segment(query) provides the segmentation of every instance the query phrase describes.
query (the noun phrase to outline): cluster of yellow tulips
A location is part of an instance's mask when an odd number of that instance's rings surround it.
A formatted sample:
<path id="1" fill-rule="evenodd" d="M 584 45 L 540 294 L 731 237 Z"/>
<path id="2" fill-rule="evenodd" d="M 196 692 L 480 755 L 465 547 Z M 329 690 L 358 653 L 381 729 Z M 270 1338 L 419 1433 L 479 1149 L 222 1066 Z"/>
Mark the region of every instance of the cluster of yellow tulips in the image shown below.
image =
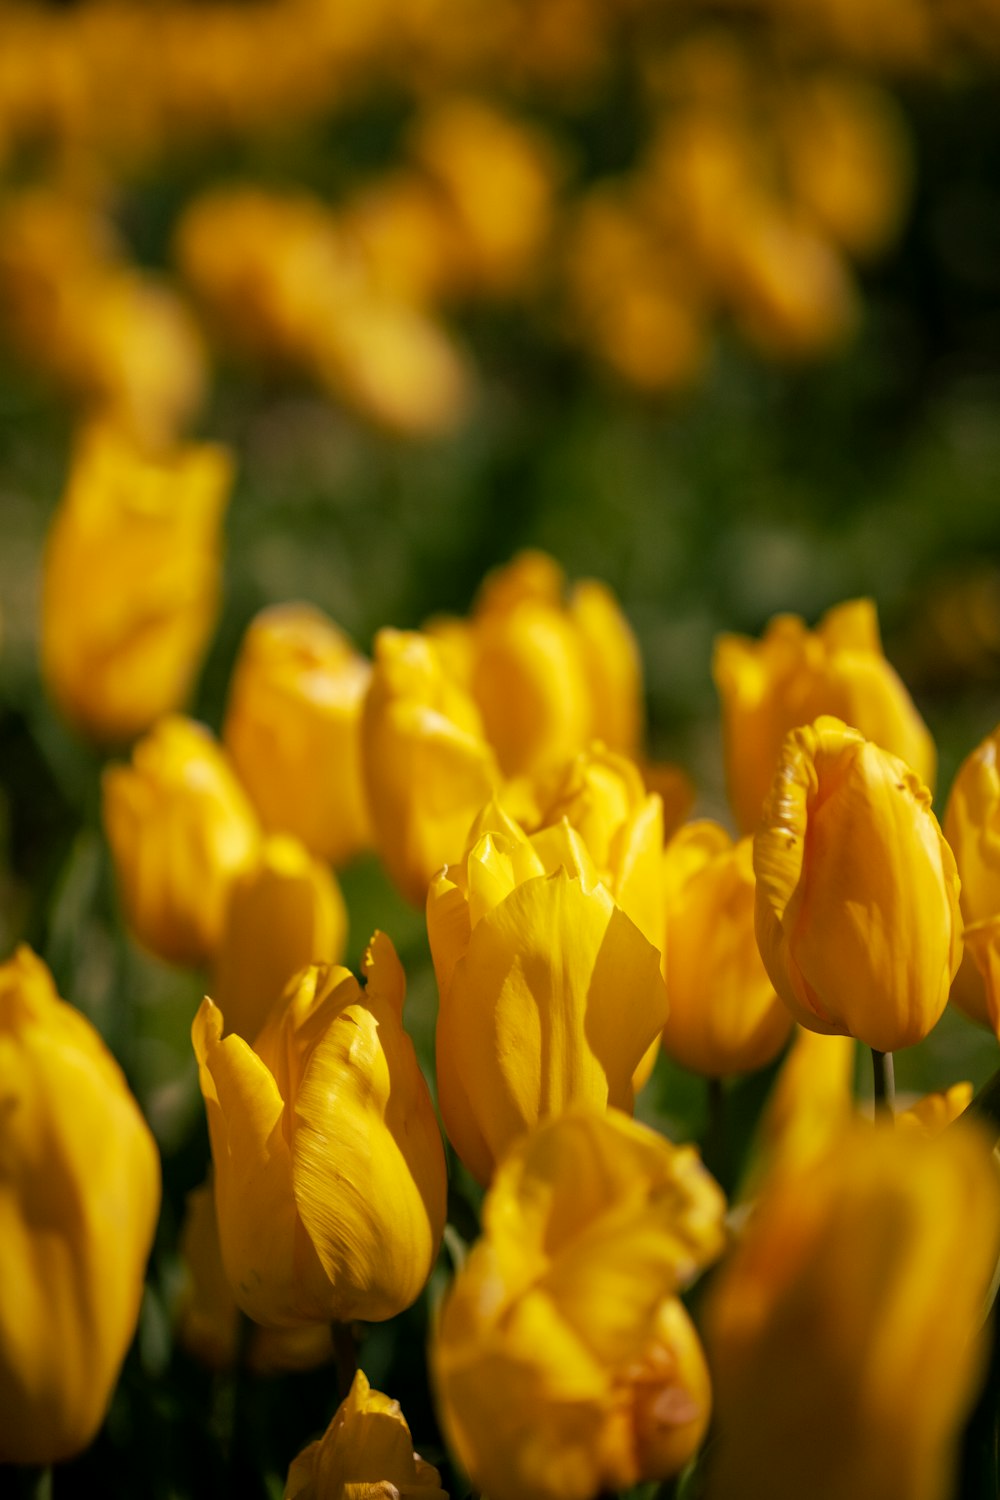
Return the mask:
<path id="1" fill-rule="evenodd" d="M 467 617 L 435 617 L 420 631 L 381 630 L 370 661 L 315 607 L 274 605 L 250 622 L 234 667 L 220 737 L 181 713 L 213 625 L 229 457 L 206 446 L 155 460 L 103 426 L 81 441 L 45 557 L 43 667 L 54 703 L 81 735 L 132 753 L 103 769 L 103 818 L 125 924 L 150 954 L 207 975 L 191 1034 L 211 1145 L 211 1174 L 190 1202 L 180 1244 L 188 1278 L 176 1310 L 183 1342 L 211 1365 L 290 1371 L 337 1357 L 342 1397 L 324 1434 L 288 1463 L 286 1497 L 444 1496 L 440 1470 L 417 1454 L 399 1404 L 352 1367 L 358 1325 L 393 1319 L 417 1302 L 439 1265 L 427 1365 L 453 1473 L 496 1500 L 581 1500 L 676 1475 L 698 1458 L 709 1498 L 945 1500 L 955 1493 L 958 1441 L 983 1377 L 984 1337 L 1000 1250 L 1000 1184 L 987 1129 L 962 1118 L 972 1090 L 963 1083 L 894 1114 L 886 1057 L 927 1037 L 951 999 L 1000 1031 L 1000 780 L 995 733 L 960 768 L 941 831 L 931 807 L 934 743 L 882 649 L 873 605 L 855 600 L 830 611 L 815 630 L 785 615 L 760 640 L 723 636 L 714 656 L 736 840 L 716 821 L 688 819 L 695 790 L 683 772 L 647 758 L 640 653 L 617 600 L 597 581 L 568 582 L 553 558 L 526 552 L 487 577 Z M 0 1462 L 45 1465 L 84 1449 L 101 1425 L 136 1324 L 161 1191 L 157 1147 L 121 1072 L 89 1021 L 59 998 L 43 962 L 23 947 L 0 970 Z M 660 1051 L 714 1083 L 782 1061 L 741 1184 L 729 1203 L 695 1148 L 631 1117 Z M 348 916 L 335 873 L 367 848 L 425 920 L 438 997 L 435 1068 L 426 1076 L 403 1020 L 407 977 L 388 932 L 370 937 L 359 978 L 342 966 Z M 484 1188 L 479 1238 L 449 1226 L 449 1178 Z M 856 1041 L 874 1050 L 877 1104 L 874 1121 L 853 1101 Z"/>

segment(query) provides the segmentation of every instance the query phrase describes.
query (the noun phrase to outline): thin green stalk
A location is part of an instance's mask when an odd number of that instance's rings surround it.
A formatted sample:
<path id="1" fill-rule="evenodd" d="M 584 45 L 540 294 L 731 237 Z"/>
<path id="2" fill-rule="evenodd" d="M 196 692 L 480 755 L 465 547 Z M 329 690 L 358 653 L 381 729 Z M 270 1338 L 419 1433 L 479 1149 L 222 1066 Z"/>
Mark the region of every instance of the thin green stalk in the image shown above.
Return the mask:
<path id="1" fill-rule="evenodd" d="M 872 1048 L 874 1087 L 874 1103 L 876 1116 L 883 1115 L 891 1122 L 894 1118 L 895 1095 L 893 1057 L 891 1052 L 881 1052 Z"/>
<path id="2" fill-rule="evenodd" d="M 357 1354 L 357 1346 L 352 1323 L 332 1322 L 331 1327 L 338 1386 L 339 1400 L 344 1400 L 349 1392 L 358 1367 Z"/>

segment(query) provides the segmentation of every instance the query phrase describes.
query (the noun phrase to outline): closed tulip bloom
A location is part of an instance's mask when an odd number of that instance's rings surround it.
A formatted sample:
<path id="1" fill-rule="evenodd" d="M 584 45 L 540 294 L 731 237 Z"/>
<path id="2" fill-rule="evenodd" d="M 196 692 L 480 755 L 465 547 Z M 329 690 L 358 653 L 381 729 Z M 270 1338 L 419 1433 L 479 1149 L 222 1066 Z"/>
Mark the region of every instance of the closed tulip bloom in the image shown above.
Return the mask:
<path id="1" fill-rule="evenodd" d="M 431 1370 L 445 1435 L 473 1482 L 494 1500 L 580 1500 L 679 1471 L 697 1448 L 708 1420 L 710 1394 L 704 1356 L 676 1293 L 722 1251 L 724 1198 L 691 1147 L 679 1147 L 615 1111 L 603 1115 L 579 1109 L 541 1124 L 515 1147 L 502 1165 L 484 1204 L 482 1239 L 472 1248 L 442 1308 L 431 1350 Z"/>
<path id="2" fill-rule="evenodd" d="M 978 987 L 973 1004 L 967 1000 L 972 986 L 970 979 L 960 988 L 965 1002 L 960 1002 L 962 1010 L 988 1025 L 1000 1039 L 1000 914 L 971 924 L 964 929 L 964 952 L 975 968 Z M 951 997 L 956 1000 L 959 987 L 956 983 Z"/>
<path id="3" fill-rule="evenodd" d="M 337 963 L 343 956 L 347 930 L 347 912 L 340 889 L 329 868 L 313 858 L 296 839 L 275 835 L 262 843 L 258 861 L 235 878 L 229 893 L 220 943 L 214 967 L 213 995 L 226 1020 L 227 1029 L 252 1042 L 263 1025 L 270 1007 L 278 1001 L 287 984 L 299 971 L 311 965 Z"/>
<path id="4" fill-rule="evenodd" d="M 234 878 L 257 861 L 260 834 L 254 814 L 220 747 L 206 728 L 191 720 L 172 716 L 161 721 L 134 749 L 131 764 L 108 767 L 103 776 L 103 820 L 114 863 L 119 896 L 130 928 L 140 943 L 165 961 L 194 966 L 209 961 L 221 942 L 229 894 Z"/>
<path id="5" fill-rule="evenodd" d="M 930 794 L 907 765 L 834 718 L 823 718 L 789 735 L 754 845 L 757 937 L 763 961 L 775 989 L 801 1024 L 817 1031 L 850 1035 L 883 1053 L 912 1045 L 928 1034 L 941 1015 L 963 951 L 955 861 L 932 812 Z"/>
<path id="6" fill-rule="evenodd" d="M 46 966 L 26 947 L 0 968 L 0 1072 L 4 1079 L 3 1123 L 0 1129 L 0 1354 L 0 1463 L 50 1464 L 86 1448 L 101 1425 L 138 1320 L 145 1271 L 160 1204 L 160 1167 L 155 1143 L 116 1063 L 89 1021 L 58 997 Z"/>
<path id="7" fill-rule="evenodd" d="M 705 820 L 687 825 L 674 836 L 664 854 L 667 931 L 663 968 L 670 1008 L 663 1034 L 663 1045 L 670 1056 L 689 1069 L 713 1077 L 725 1077 L 763 1067 L 782 1050 L 793 1024 L 792 1017 L 777 995 L 762 963 L 754 934 L 754 881 L 751 838 L 734 843 L 720 825 Z"/>
<path id="8" fill-rule="evenodd" d="M 305 1448 L 290 1466 L 283 1500 L 412 1500 L 448 1500 L 437 1470 L 414 1452 L 410 1431 L 398 1402 L 371 1388 L 364 1372 L 357 1370 L 349 1393 L 339 1407 L 322 1437 Z"/>
<path id="9" fill-rule="evenodd" d="M 954 853 L 961 881 L 961 909 L 966 928 L 977 927 L 966 939 L 966 951 L 952 990 L 951 1000 L 969 1016 L 996 1031 L 1000 1021 L 997 993 L 984 982 L 989 970 L 987 933 L 991 919 L 1000 918 L 1000 769 L 998 765 L 1000 725 L 962 762 L 953 784 L 944 817 L 943 830 Z"/>
<path id="10" fill-rule="evenodd" d="M 436 876 L 427 898 L 428 932 L 440 997 L 436 1042 L 439 1100 L 447 1135 L 467 1167 L 484 1184 L 515 1139 L 542 1118 L 562 1112 L 575 1103 L 632 1110 L 635 1072 L 666 1020 L 667 998 L 659 968 L 660 955 L 604 884 L 584 841 L 566 819 L 529 836 L 494 803 L 478 819 L 466 859 Z"/>
<path id="11" fill-rule="evenodd" d="M 984 1349 L 979 1333 L 1000 1243 L 1000 1193 L 989 1145 L 978 1133 L 958 1125 L 929 1141 L 916 1132 L 859 1124 L 839 1137 L 820 1159 L 775 1181 L 750 1220 L 745 1238 L 715 1282 L 706 1316 L 706 1337 L 715 1385 L 718 1438 L 706 1493 L 714 1500 L 738 1494 L 750 1500 L 886 1500 L 945 1500 L 953 1495 L 959 1437 L 984 1369 Z"/>
<path id="12" fill-rule="evenodd" d="M 768 1173 L 800 1169 L 822 1155 L 854 1116 L 854 1081 L 857 1047 L 852 1037 L 826 1035 L 798 1027 L 763 1111 L 754 1139 L 750 1171 L 741 1196 L 753 1198 Z"/>
<path id="13" fill-rule="evenodd" d="M 224 449 L 208 445 L 183 448 L 162 459 L 149 459 L 109 426 L 89 429 L 75 451 L 68 486 L 48 532 L 44 564 L 42 618 L 42 663 L 46 683 L 59 710 L 78 731 L 101 743 L 125 742 L 148 728 L 158 717 L 180 707 L 189 694 L 216 619 L 220 582 L 220 525 L 231 482 L 231 460 Z"/>
<path id="14" fill-rule="evenodd" d="M 874 604 L 866 599 L 839 605 L 825 615 L 815 632 L 809 632 L 800 618 L 787 614 L 774 618 L 760 642 L 736 635 L 722 635 L 716 645 L 712 672 L 721 698 L 729 800 L 742 833 L 754 832 L 760 820 L 762 806 L 775 774 L 786 734 L 822 715 L 835 715 L 911 766 L 921 781 L 933 788 L 936 760 L 934 743 L 900 679 L 883 656 Z"/>
<path id="15" fill-rule="evenodd" d="M 361 761 L 360 713 L 371 673 L 370 665 L 322 612 L 308 605 L 292 604 L 268 608 L 255 617 L 245 636 L 231 682 L 222 738 L 266 830 L 291 833 L 317 855 L 341 867 L 367 845 L 369 837 Z"/>
<path id="16" fill-rule="evenodd" d="M 364 990 L 345 968 L 310 967 L 289 986 L 252 1047 L 235 1034 L 224 1037 L 224 1016 L 207 998 L 195 1018 L 193 1037 L 210 1129 L 223 1262 L 239 1306 L 253 1319 L 270 1327 L 317 1321 L 381 1320 L 393 1317 L 416 1300 L 433 1267 L 445 1220 L 446 1179 L 443 1149 L 428 1089 L 401 1021 L 405 977 L 390 941 L 377 933 L 366 955 Z"/>
<path id="17" fill-rule="evenodd" d="M 362 737 L 365 780 L 377 850 L 395 884 L 414 905 L 423 903 L 431 879 L 444 864 L 461 858 L 471 824 L 496 787 L 500 775 L 474 703 L 448 673 L 435 642 L 422 634 L 382 630 L 376 637 L 374 671 L 362 714 Z"/>

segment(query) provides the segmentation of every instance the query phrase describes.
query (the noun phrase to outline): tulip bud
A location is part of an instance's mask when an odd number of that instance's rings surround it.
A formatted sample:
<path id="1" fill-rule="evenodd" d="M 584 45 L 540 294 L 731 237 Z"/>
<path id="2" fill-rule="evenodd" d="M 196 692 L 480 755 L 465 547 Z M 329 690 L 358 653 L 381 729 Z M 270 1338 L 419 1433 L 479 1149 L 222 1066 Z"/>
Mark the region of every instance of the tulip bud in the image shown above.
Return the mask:
<path id="1" fill-rule="evenodd" d="M 224 1017 L 210 999 L 202 1002 L 192 1033 L 208 1115 L 223 1262 L 239 1306 L 256 1321 L 273 1327 L 311 1321 L 377 1321 L 391 1318 L 415 1301 L 430 1274 L 444 1227 L 446 1188 L 444 1154 L 430 1096 L 401 1019 L 405 979 L 391 942 L 377 932 L 366 955 L 364 990 L 345 968 L 312 967 L 290 984 L 251 1047 L 237 1034 L 223 1038 Z"/>
<path id="2" fill-rule="evenodd" d="M 667 932 L 663 970 L 670 1008 L 662 1040 L 667 1053 L 684 1067 L 711 1077 L 725 1077 L 763 1067 L 781 1051 L 793 1025 L 792 1017 L 775 992 L 762 963 L 754 934 L 754 881 L 751 840 L 747 837 L 734 844 L 722 826 L 705 820 L 687 825 L 672 839 L 665 852 Z"/>
<path id="3" fill-rule="evenodd" d="M 989 933 L 992 919 L 1000 917 L 1000 772 L 997 761 L 1000 744 L 1000 725 L 963 762 L 955 778 L 944 817 L 944 833 L 954 853 L 961 882 L 960 903 L 966 930 L 966 950 L 950 996 L 957 1006 L 971 1018 L 997 1031 L 1000 1026 L 1000 991 L 990 984 Z"/>
<path id="4" fill-rule="evenodd" d="M 773 1181 L 749 1222 L 745 1238 L 714 1284 L 706 1317 L 706 1335 L 716 1390 L 717 1434 L 707 1491 L 710 1500 L 739 1494 L 749 1500 L 886 1500 L 943 1500 L 950 1495 L 959 1434 L 983 1371 L 983 1342 L 977 1337 L 1000 1244 L 1000 1192 L 987 1140 L 959 1125 L 930 1141 L 913 1132 L 859 1124 L 837 1138 L 820 1159 Z"/>
<path id="5" fill-rule="evenodd" d="M 0 1073 L 4 1080 L 3 1128 L 0 1137 L 0 1310 L 0 1462 L 43 1465 L 66 1458 L 86 1447 L 100 1427 L 137 1324 L 145 1269 L 159 1210 L 160 1172 L 156 1145 L 114 1059 L 86 1018 L 58 998 L 47 968 L 25 947 L 0 968 Z"/>
<path id="6" fill-rule="evenodd" d="M 667 997 L 659 969 L 660 955 L 604 885 L 584 841 L 566 820 L 529 836 L 493 803 L 475 824 L 465 860 L 435 877 L 428 896 L 428 932 L 440 997 L 436 1042 L 439 1101 L 447 1135 L 470 1171 L 484 1184 L 512 1142 L 540 1119 L 579 1103 L 632 1110 L 635 1072 L 666 1019 Z"/>
<path id="7" fill-rule="evenodd" d="M 741 832 L 753 832 L 759 823 L 762 805 L 773 780 L 787 733 L 825 714 L 836 715 L 878 745 L 904 760 L 928 786 L 933 786 L 936 756 L 933 741 L 896 673 L 883 656 L 874 604 L 860 599 L 831 609 L 812 633 L 796 615 L 776 616 L 760 642 L 736 635 L 723 635 L 717 641 L 712 672 L 721 698 L 729 799 Z"/>
<path id="8" fill-rule="evenodd" d="M 42 620 L 42 660 L 46 683 L 60 711 L 74 727 L 98 742 L 125 742 L 185 702 L 216 619 L 220 573 L 219 527 L 231 480 L 231 460 L 224 449 L 207 446 L 183 448 L 164 460 L 149 460 L 111 428 L 91 428 L 77 448 L 67 489 L 50 527 L 45 551 Z"/>
<path id="9" fill-rule="evenodd" d="M 259 832 L 253 812 L 220 747 L 205 727 L 181 717 L 168 717 L 134 748 L 131 764 L 108 767 L 103 776 L 103 819 L 115 867 L 119 894 L 129 926 L 140 943 L 165 961 L 194 966 L 209 960 L 221 940 L 229 893 L 234 878 L 257 859 Z"/>
<path id="10" fill-rule="evenodd" d="M 214 972 L 214 999 L 226 1018 L 227 1031 L 235 1032 L 252 1044 L 272 1005 L 277 1002 L 289 981 L 308 965 L 337 963 L 344 954 L 348 917 L 340 889 L 328 868 L 312 858 L 297 840 L 276 835 L 262 842 L 258 863 L 239 874 L 231 885 Z"/>
<path id="11" fill-rule="evenodd" d="M 675 1294 L 722 1250 L 724 1199 L 691 1147 L 679 1147 L 614 1111 L 601 1115 L 578 1109 L 539 1125 L 514 1148 L 499 1169 L 483 1208 L 483 1238 L 472 1248 L 445 1301 L 431 1349 L 431 1370 L 445 1434 L 472 1480 L 495 1500 L 579 1500 L 678 1471 L 696 1449 L 707 1423 L 709 1396 L 704 1357 Z"/>
<path id="12" fill-rule="evenodd" d="M 283 1500 L 384 1500 L 412 1500 L 447 1500 L 438 1471 L 414 1452 L 409 1429 L 398 1402 L 371 1388 L 364 1372 L 357 1370 L 349 1394 L 339 1406 L 323 1437 L 307 1446 L 290 1465 Z"/>
<path id="13" fill-rule="evenodd" d="M 852 1037 L 826 1035 L 796 1026 L 795 1035 L 763 1111 L 754 1139 L 752 1167 L 742 1196 L 752 1199 L 767 1175 L 778 1171 L 799 1170 L 824 1153 L 832 1140 L 841 1133 L 854 1114 L 853 1088 L 857 1047 Z"/>
<path id="14" fill-rule="evenodd" d="M 474 703 L 447 674 L 434 641 L 420 634 L 381 630 L 376 638 L 374 671 L 362 714 L 362 739 L 366 788 L 378 851 L 392 879 L 409 901 L 423 903 L 431 877 L 444 865 L 461 857 L 472 822 L 497 785 L 499 774 Z"/>
<path id="15" fill-rule="evenodd" d="M 371 668 L 331 621 L 311 606 L 290 604 L 261 611 L 248 628 L 232 677 L 222 740 L 266 830 L 292 833 L 314 853 L 340 867 L 368 844 L 368 825 L 361 766 L 360 721 Z"/>
<path id="16" fill-rule="evenodd" d="M 821 717 L 814 725 L 790 733 L 754 845 L 757 936 L 762 959 L 776 990 L 800 1023 L 816 1031 L 851 1035 L 883 1053 L 913 1044 L 928 1034 L 942 1013 L 963 950 L 955 861 L 932 812 L 930 794 L 910 768 L 837 720 Z"/>
<path id="17" fill-rule="evenodd" d="M 195 1358 L 214 1371 L 233 1370 L 240 1356 L 240 1314 L 222 1263 L 212 1183 L 208 1182 L 188 1195 L 180 1242 L 185 1277 L 176 1311 L 178 1341 Z M 334 1350 L 331 1328 L 325 1324 L 305 1324 L 288 1328 L 253 1327 L 245 1357 L 249 1368 L 261 1374 L 308 1370 L 333 1360 Z"/>

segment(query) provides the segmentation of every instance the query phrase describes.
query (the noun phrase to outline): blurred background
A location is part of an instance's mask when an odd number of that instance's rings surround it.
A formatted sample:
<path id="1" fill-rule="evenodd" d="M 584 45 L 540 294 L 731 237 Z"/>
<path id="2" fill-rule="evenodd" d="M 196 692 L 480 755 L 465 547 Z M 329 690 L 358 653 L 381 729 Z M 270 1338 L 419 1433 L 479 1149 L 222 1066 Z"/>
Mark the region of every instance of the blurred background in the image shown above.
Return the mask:
<path id="1" fill-rule="evenodd" d="M 223 607 L 192 710 L 217 730 L 232 662 L 247 622 L 264 604 L 302 598 L 323 608 L 365 652 L 380 625 L 415 627 L 434 613 L 466 611 L 485 572 L 528 545 L 553 553 L 571 577 L 598 576 L 616 591 L 641 643 L 653 750 L 694 778 L 698 812 L 726 818 L 711 646 L 720 629 L 756 632 L 779 610 L 815 619 L 836 601 L 866 593 L 877 600 L 886 646 L 939 742 L 939 812 L 957 764 L 1000 719 L 1000 0 L 658 0 L 254 0 L 201 3 L 0 3 L 0 951 L 30 940 L 119 1055 L 161 1142 L 168 1190 L 158 1268 L 124 1384 L 98 1447 L 65 1473 L 160 1495 L 212 1492 L 229 1394 L 172 1345 L 170 1320 L 183 1196 L 201 1180 L 206 1146 L 187 1033 L 201 982 L 144 958 L 117 921 L 98 810 L 100 755 L 59 723 L 39 674 L 40 569 L 44 540 L 81 424 L 110 421 L 155 455 L 195 437 L 226 443 L 238 469 L 227 517 Z M 412 977 L 408 1020 L 429 1059 L 434 1002 L 422 926 L 370 860 L 345 871 L 352 965 L 376 923 L 394 936 Z M 434 1432 L 421 1375 L 424 1308 L 369 1336 L 363 1356 L 372 1383 L 399 1395 L 418 1439 Z M 993 1041 L 953 1016 L 899 1068 L 904 1088 L 983 1078 L 995 1067 Z M 326 1423 L 329 1389 L 320 1380 L 260 1417 L 258 1468 L 275 1488 L 279 1455 Z M 643 1109 L 677 1135 L 703 1123 L 702 1086 L 661 1067 Z M 184 1433 L 184 1456 L 163 1437 L 166 1419 Z"/>

